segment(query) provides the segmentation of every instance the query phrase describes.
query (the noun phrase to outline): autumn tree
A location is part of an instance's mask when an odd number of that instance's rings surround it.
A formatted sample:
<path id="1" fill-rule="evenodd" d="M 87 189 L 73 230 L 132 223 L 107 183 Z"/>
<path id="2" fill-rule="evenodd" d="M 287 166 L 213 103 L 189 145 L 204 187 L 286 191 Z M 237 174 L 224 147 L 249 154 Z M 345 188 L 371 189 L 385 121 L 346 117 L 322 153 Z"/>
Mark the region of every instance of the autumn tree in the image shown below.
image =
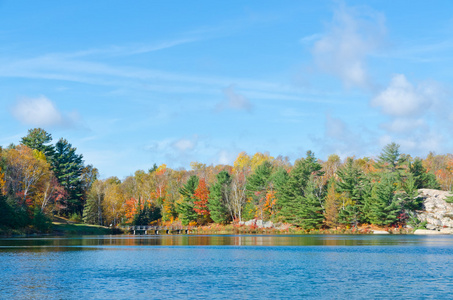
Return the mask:
<path id="1" fill-rule="evenodd" d="M 103 215 L 103 205 L 105 194 L 105 185 L 104 181 L 100 180 L 95 180 L 91 185 L 87 196 L 87 200 L 83 212 L 83 220 L 85 223 L 92 224 L 103 225 L 104 220 Z"/>
<path id="2" fill-rule="evenodd" d="M 50 165 L 47 161 L 43 153 L 32 149 L 24 145 L 20 145 L 11 150 L 6 151 L 7 168 L 6 173 L 6 178 L 7 188 L 13 192 L 15 196 L 18 196 L 22 204 L 33 205 L 33 200 L 31 197 L 38 191 L 38 183 L 43 180 L 46 176 L 50 176 Z"/>
<path id="3" fill-rule="evenodd" d="M 103 219 L 105 224 L 115 226 L 120 223 L 124 215 L 125 211 L 125 202 L 124 191 L 121 185 L 121 181 L 116 177 L 111 177 L 105 180 L 105 187 L 104 198 L 102 202 Z"/>
<path id="4" fill-rule="evenodd" d="M 210 212 L 208 207 L 209 191 L 204 178 L 200 178 L 199 181 L 197 188 L 195 190 L 193 195 L 194 199 L 194 210 L 198 215 L 198 223 L 201 224 L 208 222 L 210 219 Z"/>
<path id="5" fill-rule="evenodd" d="M 260 215 L 261 220 L 264 220 L 264 214 L 265 204 L 270 196 L 273 198 L 274 192 L 274 188 L 272 180 L 273 166 L 269 161 L 265 160 L 262 164 L 258 166 L 250 176 L 249 176 L 247 184 L 247 192 L 248 196 L 252 198 L 256 207 L 257 207 Z M 272 201 L 274 199 L 269 199 Z"/>

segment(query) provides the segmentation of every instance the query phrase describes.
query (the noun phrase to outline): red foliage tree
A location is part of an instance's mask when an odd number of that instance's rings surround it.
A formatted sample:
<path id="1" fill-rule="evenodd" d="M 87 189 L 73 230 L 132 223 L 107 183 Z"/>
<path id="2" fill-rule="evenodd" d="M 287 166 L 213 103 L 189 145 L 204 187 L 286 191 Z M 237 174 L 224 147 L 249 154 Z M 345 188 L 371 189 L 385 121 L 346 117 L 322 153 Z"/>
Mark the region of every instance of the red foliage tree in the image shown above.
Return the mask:
<path id="1" fill-rule="evenodd" d="M 210 213 L 208 207 L 207 207 L 209 195 L 209 190 L 206 184 L 206 182 L 204 178 L 200 178 L 198 186 L 194 193 L 194 199 L 195 197 L 194 205 L 194 209 L 197 214 L 204 216 L 209 216 Z"/>

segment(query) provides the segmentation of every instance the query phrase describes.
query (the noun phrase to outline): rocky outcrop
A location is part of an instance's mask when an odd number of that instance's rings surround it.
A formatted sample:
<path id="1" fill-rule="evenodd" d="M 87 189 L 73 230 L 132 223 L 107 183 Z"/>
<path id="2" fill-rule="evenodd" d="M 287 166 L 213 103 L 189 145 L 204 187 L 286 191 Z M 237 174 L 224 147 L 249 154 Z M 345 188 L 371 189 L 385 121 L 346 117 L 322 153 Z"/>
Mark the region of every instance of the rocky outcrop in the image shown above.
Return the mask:
<path id="1" fill-rule="evenodd" d="M 414 234 L 417 235 L 436 235 L 443 234 L 445 233 L 435 230 L 420 229 L 416 229 L 418 230 L 415 230 Z"/>
<path id="2" fill-rule="evenodd" d="M 431 230 L 444 231 L 449 231 L 453 230 L 453 204 L 447 203 L 444 199 L 451 195 L 451 192 L 429 189 L 420 189 L 419 192 L 420 196 L 424 199 L 424 210 L 417 212 L 417 217 L 421 222 L 426 221 L 427 223 L 426 228 Z"/>
<path id="3" fill-rule="evenodd" d="M 274 228 L 274 225 L 272 221 L 267 221 L 252 219 L 253 220 L 239 222 L 239 225 L 252 226 L 254 226 L 260 228 Z"/>

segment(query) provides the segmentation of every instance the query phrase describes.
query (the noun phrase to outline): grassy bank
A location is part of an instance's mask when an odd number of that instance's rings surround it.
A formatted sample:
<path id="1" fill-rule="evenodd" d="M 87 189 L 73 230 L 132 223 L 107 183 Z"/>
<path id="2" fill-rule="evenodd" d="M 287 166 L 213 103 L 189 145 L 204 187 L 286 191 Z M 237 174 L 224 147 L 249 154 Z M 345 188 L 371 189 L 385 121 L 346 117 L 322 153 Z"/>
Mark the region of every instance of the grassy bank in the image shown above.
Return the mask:
<path id="1" fill-rule="evenodd" d="M 105 235 L 112 234 L 112 229 L 102 226 L 83 224 L 75 224 L 77 223 L 72 224 L 58 223 L 54 222 L 53 227 L 52 234 L 59 235 Z"/>

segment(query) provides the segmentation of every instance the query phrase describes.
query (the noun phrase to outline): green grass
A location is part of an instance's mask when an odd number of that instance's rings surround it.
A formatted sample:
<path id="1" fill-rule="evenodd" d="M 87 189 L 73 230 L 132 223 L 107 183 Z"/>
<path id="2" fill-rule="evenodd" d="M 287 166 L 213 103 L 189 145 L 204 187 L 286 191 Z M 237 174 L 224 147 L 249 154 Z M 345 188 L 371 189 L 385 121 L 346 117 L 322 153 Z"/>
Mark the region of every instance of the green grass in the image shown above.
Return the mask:
<path id="1" fill-rule="evenodd" d="M 112 234 L 112 230 L 107 227 L 95 225 L 81 224 L 66 224 L 57 222 L 53 222 L 53 233 L 57 234 L 70 235 L 101 235 Z"/>

